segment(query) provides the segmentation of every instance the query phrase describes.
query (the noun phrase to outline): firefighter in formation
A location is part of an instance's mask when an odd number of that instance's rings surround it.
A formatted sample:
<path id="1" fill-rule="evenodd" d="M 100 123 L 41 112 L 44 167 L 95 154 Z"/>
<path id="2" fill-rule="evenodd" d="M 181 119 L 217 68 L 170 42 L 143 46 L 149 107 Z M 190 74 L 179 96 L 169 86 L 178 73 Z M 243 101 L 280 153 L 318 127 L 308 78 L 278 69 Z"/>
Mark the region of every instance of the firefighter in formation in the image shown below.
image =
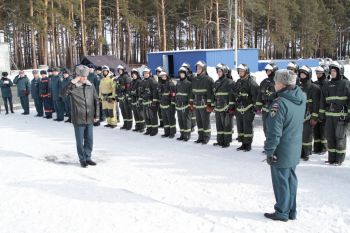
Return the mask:
<path id="1" fill-rule="evenodd" d="M 218 78 L 215 82 L 207 73 L 207 64 L 203 61 L 198 61 L 195 66 L 196 74 L 192 73 L 189 63 L 184 62 L 177 72 L 178 80 L 171 79 L 169 74 L 161 67 L 157 67 L 155 76 L 147 66 L 140 74 L 137 69 L 133 69 L 129 75 L 124 66 L 119 65 L 114 73 L 108 66 L 97 67 L 89 65 L 90 71 L 88 78 L 97 90 L 102 108 L 101 121 L 107 120 L 105 127 L 113 128 L 117 127 L 117 103 L 119 103 L 124 122 L 121 129 L 130 130 L 134 124 L 133 131 L 152 136 L 157 135 L 160 127 L 164 128 L 163 138 L 174 138 L 176 134 L 177 122 L 180 133 L 177 141 L 189 141 L 196 125 L 198 136 L 194 143 L 207 144 L 211 137 L 210 114 L 215 111 L 215 120 L 217 133 L 216 142 L 212 145 L 227 148 L 232 143 L 233 125 L 233 119 L 236 115 L 238 136 L 237 140 L 242 144 L 236 150 L 246 152 L 251 150 L 253 138 L 253 122 L 256 114 L 262 115 L 264 133 L 266 133 L 266 118 L 271 115 L 272 103 L 279 98 L 275 88 L 275 74 L 278 69 L 276 64 L 270 63 L 265 66 L 266 78 L 258 85 L 246 64 L 240 64 L 237 68 L 239 78 L 236 83 L 232 78 L 230 69 L 226 65 L 219 63 L 216 68 Z M 328 151 L 328 164 L 341 165 L 344 161 L 346 153 L 346 145 L 347 129 L 350 118 L 350 82 L 344 75 L 344 67 L 337 62 L 332 62 L 328 67 L 324 65 L 315 68 L 316 82 L 312 82 L 312 69 L 307 66 L 299 66 L 295 61 L 287 64 L 287 70 L 293 71 L 297 76 L 297 82 L 307 99 L 302 133 L 303 139 L 301 155 L 301 159 L 308 161 L 312 153 L 322 154 Z M 70 100 L 61 96 L 61 90 L 71 82 L 72 78 L 68 69 L 51 68 L 47 70 L 33 71 L 35 78 L 31 83 L 31 90 L 25 93 L 31 94 L 36 103 L 37 116 L 43 116 L 48 119 L 52 119 L 55 112 L 55 121 L 63 121 L 64 117 L 69 117 L 65 122 L 70 122 Z M 12 83 L 6 79 L 6 74 L 3 74 L 0 84 L 3 94 Z M 23 75 L 17 77 L 16 82 L 26 80 Z M 97 121 L 95 126 L 100 125 Z M 10 111 L 13 112 L 11 104 Z"/>

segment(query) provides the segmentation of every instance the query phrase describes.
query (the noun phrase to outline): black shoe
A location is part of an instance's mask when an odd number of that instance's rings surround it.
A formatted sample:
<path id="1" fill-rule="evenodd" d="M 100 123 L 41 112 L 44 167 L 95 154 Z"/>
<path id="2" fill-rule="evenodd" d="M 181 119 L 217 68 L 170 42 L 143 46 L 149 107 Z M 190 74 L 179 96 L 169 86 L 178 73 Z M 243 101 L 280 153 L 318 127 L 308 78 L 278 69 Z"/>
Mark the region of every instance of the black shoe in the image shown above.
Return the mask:
<path id="1" fill-rule="evenodd" d="M 185 139 L 181 136 L 176 139 L 176 140 L 180 141 Z"/>
<path id="2" fill-rule="evenodd" d="M 296 216 L 289 216 L 289 220 L 296 220 Z"/>
<path id="3" fill-rule="evenodd" d="M 169 137 L 169 135 L 168 134 L 164 134 L 160 136 L 163 138 Z"/>
<path id="4" fill-rule="evenodd" d="M 152 133 L 149 131 L 147 131 L 143 134 L 146 135 L 150 135 Z"/>
<path id="5" fill-rule="evenodd" d="M 86 162 L 81 162 L 80 164 L 82 168 L 86 168 L 88 165 L 88 163 Z"/>
<path id="6" fill-rule="evenodd" d="M 109 124 L 108 124 L 103 127 L 108 127 L 108 128 L 112 126 Z"/>
<path id="7" fill-rule="evenodd" d="M 96 121 L 98 122 L 94 122 L 93 125 L 96 127 L 100 126 L 100 121 Z M 68 119 L 66 122 L 71 122 L 71 119 Z M 69 120 L 70 121 L 68 121 L 68 120 Z"/>
<path id="8" fill-rule="evenodd" d="M 123 125 L 120 129 L 122 130 L 126 129 L 126 126 Z"/>
<path id="9" fill-rule="evenodd" d="M 333 165 L 335 162 L 336 161 L 328 161 L 328 160 L 324 162 L 327 164 Z"/>
<path id="10" fill-rule="evenodd" d="M 46 116 L 43 118 L 48 119 L 52 119 L 52 116 Z"/>
<path id="11" fill-rule="evenodd" d="M 71 123 L 71 118 L 69 118 L 65 121 L 63 122 L 67 123 Z M 97 123 L 94 123 L 94 127 L 95 125 Z M 99 126 L 99 121 L 98 124 Z"/>
<path id="12" fill-rule="evenodd" d="M 4 114 L 8 115 L 10 113 L 7 112 Z"/>
<path id="13" fill-rule="evenodd" d="M 230 143 L 224 143 L 222 146 L 222 148 L 226 148 L 230 147 Z"/>
<path id="14" fill-rule="evenodd" d="M 189 141 L 190 138 L 184 137 L 186 138 L 183 138 L 184 143 L 185 142 Z"/>
<path id="15" fill-rule="evenodd" d="M 60 122 L 64 120 L 62 119 L 54 119 L 54 121 Z"/>
<path id="16" fill-rule="evenodd" d="M 202 143 L 202 145 L 204 145 L 208 144 L 209 140 L 204 140 L 200 143 Z"/>
<path id="17" fill-rule="evenodd" d="M 309 160 L 309 156 L 303 156 L 301 157 L 303 161 L 308 161 Z"/>
<path id="18" fill-rule="evenodd" d="M 264 216 L 269 219 L 276 221 L 280 221 L 287 222 L 288 220 L 289 219 L 284 219 L 278 217 L 278 215 L 277 217 L 275 213 L 265 213 Z"/>
<path id="19" fill-rule="evenodd" d="M 154 132 L 149 134 L 151 136 L 155 136 L 159 133 L 158 132 Z"/>
<path id="20" fill-rule="evenodd" d="M 144 129 L 139 129 L 139 132 L 142 133 L 146 130 Z"/>
<path id="21" fill-rule="evenodd" d="M 95 166 L 97 165 L 97 163 L 91 160 L 87 160 L 86 162 L 88 165 Z"/>
<path id="22" fill-rule="evenodd" d="M 238 150 L 236 151 L 245 150 L 245 144 L 243 144 L 235 150 Z"/>
<path id="23" fill-rule="evenodd" d="M 28 115 L 30 114 L 25 112 L 23 113 L 21 114 L 23 115 Z"/>
<path id="24" fill-rule="evenodd" d="M 251 151 L 251 145 L 247 144 L 246 143 L 244 150 L 244 152 L 248 152 Z"/>
<path id="25" fill-rule="evenodd" d="M 193 142 L 200 144 L 198 143 L 202 143 L 203 140 L 199 139 Z"/>
<path id="26" fill-rule="evenodd" d="M 332 165 L 337 166 L 341 166 L 342 164 L 342 162 L 336 162 Z"/>
<path id="27" fill-rule="evenodd" d="M 170 140 L 171 139 L 175 137 L 175 135 L 169 135 Z"/>
<path id="28" fill-rule="evenodd" d="M 110 125 L 109 127 L 113 129 L 117 127 L 116 125 Z"/>
<path id="29" fill-rule="evenodd" d="M 11 109 L 11 113 L 14 113 L 13 109 L 12 111 Z"/>
<path id="30" fill-rule="evenodd" d="M 141 131 L 138 129 L 136 128 L 131 131 L 136 132 Z"/>
<path id="31" fill-rule="evenodd" d="M 220 143 L 217 142 L 212 145 L 214 146 L 224 146 L 222 145 L 224 144 Z"/>

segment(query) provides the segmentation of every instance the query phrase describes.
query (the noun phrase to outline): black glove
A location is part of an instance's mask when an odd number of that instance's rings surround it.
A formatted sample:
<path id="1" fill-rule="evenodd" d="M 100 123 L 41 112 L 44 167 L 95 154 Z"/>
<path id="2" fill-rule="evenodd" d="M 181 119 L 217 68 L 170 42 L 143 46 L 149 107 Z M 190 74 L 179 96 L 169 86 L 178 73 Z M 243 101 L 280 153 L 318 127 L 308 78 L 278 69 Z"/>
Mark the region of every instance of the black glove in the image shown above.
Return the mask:
<path id="1" fill-rule="evenodd" d="M 268 164 L 271 165 L 272 165 L 277 162 L 277 156 L 276 155 L 268 156 L 268 154 L 266 159 Z"/>

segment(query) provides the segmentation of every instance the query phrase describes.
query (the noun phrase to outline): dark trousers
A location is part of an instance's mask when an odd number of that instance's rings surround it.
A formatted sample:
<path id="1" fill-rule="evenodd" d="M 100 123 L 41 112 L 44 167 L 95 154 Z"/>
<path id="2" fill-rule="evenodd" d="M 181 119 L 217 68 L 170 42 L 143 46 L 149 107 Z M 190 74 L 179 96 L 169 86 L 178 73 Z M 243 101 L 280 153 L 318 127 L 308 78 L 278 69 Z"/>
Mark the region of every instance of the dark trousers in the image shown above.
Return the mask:
<path id="1" fill-rule="evenodd" d="M 325 122 L 318 122 L 313 131 L 314 133 L 314 151 L 315 153 L 326 152 L 327 150 L 327 146 L 326 131 Z"/>
<path id="2" fill-rule="evenodd" d="M 64 112 L 69 118 L 71 115 L 71 106 L 70 99 L 71 98 L 68 97 L 64 98 L 63 105 L 64 103 Z"/>
<path id="3" fill-rule="evenodd" d="M 40 98 L 33 98 L 35 106 L 38 116 L 43 116 L 43 106 L 42 99 Z"/>
<path id="4" fill-rule="evenodd" d="M 215 115 L 216 120 L 217 136 L 217 141 L 220 145 L 232 143 L 232 116 L 228 113 L 225 111 L 221 111 L 223 112 L 216 112 Z"/>
<path id="5" fill-rule="evenodd" d="M 44 108 L 45 116 L 50 117 L 52 117 L 53 108 L 52 103 L 52 99 L 48 97 L 44 97 L 43 100 L 43 104 Z"/>
<path id="6" fill-rule="evenodd" d="M 343 121 L 339 120 L 339 117 L 333 117 L 331 116 L 326 118 L 326 130 L 328 149 L 328 161 L 331 163 L 341 163 L 344 161 L 346 153 L 346 136 L 348 124 L 346 121 Z"/>
<path id="7" fill-rule="evenodd" d="M 9 107 L 10 105 L 10 111 L 13 112 L 13 106 L 12 97 L 3 97 L 3 101 L 5 106 L 6 113 L 8 113 Z"/>
<path id="8" fill-rule="evenodd" d="M 266 138 L 266 120 L 269 114 L 269 112 L 262 111 L 262 115 L 263 127 L 263 131 Z"/>
<path id="9" fill-rule="evenodd" d="M 144 114 L 146 125 L 147 130 L 146 131 L 150 133 L 154 133 L 154 134 L 158 133 L 158 117 L 157 115 L 158 111 L 157 107 L 150 105 L 152 104 L 148 104 L 143 106 Z"/>
<path id="10" fill-rule="evenodd" d="M 312 153 L 312 149 L 313 133 L 313 129 L 310 124 L 310 123 L 309 119 L 308 121 L 304 122 L 303 129 L 303 136 L 302 147 L 301 158 L 308 158 Z"/>
<path id="11" fill-rule="evenodd" d="M 193 115 L 192 112 L 189 112 L 189 108 L 185 108 L 187 109 L 183 109 L 177 110 L 177 116 L 180 130 L 181 136 L 181 137 L 185 139 L 190 139 L 191 133 L 191 115 Z"/>
<path id="12" fill-rule="evenodd" d="M 196 116 L 194 111 L 190 112 L 189 111 L 189 115 L 191 120 L 191 128 L 192 130 L 195 126 L 196 128 L 197 123 L 196 120 Z"/>
<path id="13" fill-rule="evenodd" d="M 64 118 L 64 105 L 62 100 L 58 99 L 56 100 L 54 100 L 54 109 L 56 113 L 57 120 L 63 120 Z"/>
<path id="14" fill-rule="evenodd" d="M 251 145 L 253 140 L 253 122 L 255 117 L 255 113 L 251 110 L 248 110 L 244 112 L 236 112 L 237 129 L 238 133 L 238 141 L 243 143 L 244 144 Z"/>
<path id="15" fill-rule="evenodd" d="M 206 108 L 202 108 L 198 109 L 198 107 L 195 111 L 198 129 L 198 133 L 199 137 L 198 139 L 202 141 L 207 142 L 210 140 L 211 134 L 210 115 L 210 114 L 211 113 L 207 112 Z"/>
<path id="16" fill-rule="evenodd" d="M 93 147 L 93 124 L 74 124 L 74 128 L 76 141 L 77 152 L 79 157 L 79 160 L 81 163 L 86 161 L 91 160 L 91 154 Z"/>
<path id="17" fill-rule="evenodd" d="M 133 103 L 132 108 L 133 114 L 135 121 L 135 129 L 138 130 L 143 130 L 145 128 L 145 124 L 143 112 L 142 106 L 138 103 Z"/>
<path id="18" fill-rule="evenodd" d="M 276 203 L 274 207 L 276 215 L 280 218 L 284 219 L 288 219 L 289 217 L 294 218 L 296 217 L 296 199 L 298 182 L 297 177 L 295 171 L 296 167 L 290 168 L 278 168 L 274 166 L 271 166 L 271 174 L 273 187 Z"/>
<path id="19" fill-rule="evenodd" d="M 160 125 L 162 128 L 164 123 L 163 122 L 161 110 L 159 107 L 158 110 L 157 109 L 158 112 L 158 116 Z"/>
<path id="20" fill-rule="evenodd" d="M 168 108 L 163 108 L 161 107 L 162 118 L 163 120 L 163 124 L 165 135 L 175 135 L 176 131 L 176 127 L 175 110 L 175 106 L 171 104 L 170 105 Z"/>
<path id="21" fill-rule="evenodd" d="M 20 98 L 20 102 L 23 110 L 24 110 L 24 113 L 28 113 L 29 115 L 29 100 L 28 96 L 20 96 L 22 97 L 18 97 Z"/>
<path id="22" fill-rule="evenodd" d="M 125 98 L 119 101 L 119 105 L 123 119 L 123 128 L 129 129 L 128 130 L 132 128 L 133 118 L 132 114 L 132 110 L 131 103 Z"/>

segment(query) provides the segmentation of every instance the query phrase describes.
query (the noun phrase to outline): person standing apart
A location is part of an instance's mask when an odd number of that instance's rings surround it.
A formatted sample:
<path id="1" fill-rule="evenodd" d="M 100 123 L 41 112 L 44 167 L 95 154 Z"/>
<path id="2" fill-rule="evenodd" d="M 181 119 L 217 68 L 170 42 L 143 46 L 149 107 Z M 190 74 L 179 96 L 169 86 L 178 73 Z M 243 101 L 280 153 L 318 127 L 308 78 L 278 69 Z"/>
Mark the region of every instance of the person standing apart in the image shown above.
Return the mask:
<path id="1" fill-rule="evenodd" d="M 71 104 L 71 120 L 74 127 L 76 141 L 77 151 L 81 167 L 85 168 L 89 165 L 94 166 L 97 164 L 91 159 L 91 155 L 93 148 L 93 123 L 99 121 L 99 99 L 95 88 L 92 83 L 88 81 L 87 77 L 89 73 L 89 68 L 83 65 L 78 65 L 75 70 L 76 76 L 62 91 L 62 96 L 70 96 Z"/>
<path id="2" fill-rule="evenodd" d="M 295 220 L 297 212 L 296 207 L 297 184 L 296 167 L 300 160 L 300 155 L 302 148 L 302 135 L 304 119 L 304 115 L 306 107 L 306 96 L 303 92 L 300 87 L 296 85 L 297 76 L 293 71 L 285 70 L 280 70 L 276 72 L 275 81 L 275 88 L 278 97 L 272 103 L 269 110 L 269 115 L 266 120 L 266 140 L 264 146 L 264 150 L 267 157 L 267 162 L 270 166 L 273 188 L 276 202 L 273 213 L 265 213 L 264 216 L 269 219 L 281 221 Z"/>

